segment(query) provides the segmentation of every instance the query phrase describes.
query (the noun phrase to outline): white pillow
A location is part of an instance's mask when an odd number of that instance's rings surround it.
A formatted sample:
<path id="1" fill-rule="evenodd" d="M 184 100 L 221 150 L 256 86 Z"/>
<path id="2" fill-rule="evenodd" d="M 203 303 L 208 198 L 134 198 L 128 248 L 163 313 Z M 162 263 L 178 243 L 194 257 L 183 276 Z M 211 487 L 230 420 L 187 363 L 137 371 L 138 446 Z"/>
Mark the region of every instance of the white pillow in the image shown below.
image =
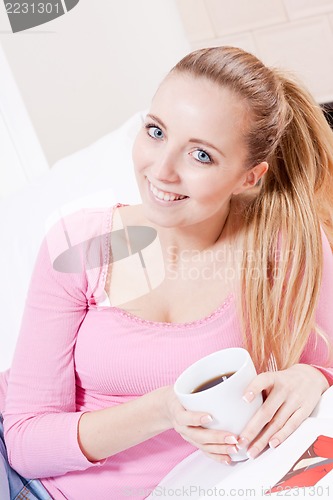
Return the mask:
<path id="1" fill-rule="evenodd" d="M 82 207 L 93 206 L 105 206 L 119 202 L 133 204 L 141 202 L 133 171 L 132 156 L 132 146 L 136 135 L 141 125 L 144 113 L 137 113 L 118 129 L 100 139 L 92 145 L 57 162 L 50 171 L 12 197 L 0 203 L 0 232 L 2 240 L 0 265 L 1 287 L 0 308 L 1 328 L 0 371 L 10 367 L 23 311 L 27 291 L 35 259 L 41 242 L 51 221 L 58 218 L 60 214 L 70 213 Z"/>

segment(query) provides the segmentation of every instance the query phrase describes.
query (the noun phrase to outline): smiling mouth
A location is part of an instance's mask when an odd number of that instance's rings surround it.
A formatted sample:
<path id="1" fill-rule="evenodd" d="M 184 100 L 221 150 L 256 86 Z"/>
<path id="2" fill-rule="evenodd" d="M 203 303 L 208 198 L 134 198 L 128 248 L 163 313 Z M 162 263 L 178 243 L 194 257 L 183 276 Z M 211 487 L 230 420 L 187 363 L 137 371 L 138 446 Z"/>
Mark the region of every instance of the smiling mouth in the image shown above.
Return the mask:
<path id="1" fill-rule="evenodd" d="M 176 193 L 166 192 L 158 189 L 149 181 L 148 180 L 150 190 L 154 195 L 157 198 L 164 201 L 178 201 L 183 199 L 188 198 L 188 196 L 182 195 Z"/>

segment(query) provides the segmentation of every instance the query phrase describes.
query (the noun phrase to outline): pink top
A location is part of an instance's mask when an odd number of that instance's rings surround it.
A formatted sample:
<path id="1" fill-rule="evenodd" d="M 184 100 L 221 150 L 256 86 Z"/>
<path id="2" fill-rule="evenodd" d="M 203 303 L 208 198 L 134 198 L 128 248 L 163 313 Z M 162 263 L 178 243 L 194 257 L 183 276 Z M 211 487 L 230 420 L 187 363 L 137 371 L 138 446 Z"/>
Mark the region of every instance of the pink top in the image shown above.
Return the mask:
<path id="1" fill-rule="evenodd" d="M 77 439 L 77 424 L 82 413 L 123 403 L 162 386 L 173 384 L 180 373 L 189 365 L 205 355 L 222 348 L 242 346 L 241 332 L 234 297 L 230 295 L 217 310 L 201 320 L 180 324 L 161 323 L 143 320 L 116 307 L 101 304 L 105 298 L 104 289 L 108 259 L 107 248 L 113 213 L 111 209 L 87 210 L 66 219 L 53 228 L 41 247 L 30 286 L 19 339 L 10 375 L 4 414 L 5 434 L 10 464 L 24 477 L 42 478 L 42 482 L 54 499 L 100 499 L 128 497 L 138 499 L 145 498 L 165 475 L 179 462 L 195 450 L 174 431 L 170 430 L 96 464 L 89 462 L 81 452 Z M 333 338 L 333 257 L 326 238 L 323 235 L 324 271 L 316 322 Z M 96 245 L 88 244 L 80 254 L 85 264 L 82 271 L 67 273 L 55 271 L 52 265 L 55 258 L 67 247 L 95 235 L 102 236 L 96 253 Z M 300 361 L 318 366 L 323 365 L 327 352 L 324 342 L 312 335 Z M 333 368 L 322 369 L 332 384 Z M 80 227 L 80 239 L 76 227 Z"/>

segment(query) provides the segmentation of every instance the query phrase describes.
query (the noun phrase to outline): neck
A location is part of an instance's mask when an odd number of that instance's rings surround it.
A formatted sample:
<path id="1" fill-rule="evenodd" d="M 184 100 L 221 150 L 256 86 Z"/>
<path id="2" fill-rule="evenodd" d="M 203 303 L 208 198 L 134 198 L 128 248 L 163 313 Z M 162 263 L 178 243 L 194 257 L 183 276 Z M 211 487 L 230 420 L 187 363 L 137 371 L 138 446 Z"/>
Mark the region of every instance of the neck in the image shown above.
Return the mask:
<path id="1" fill-rule="evenodd" d="M 212 249 L 226 234 L 227 223 L 230 210 L 230 205 L 227 205 L 224 215 L 219 214 L 219 216 L 203 222 L 194 226 L 171 228 L 158 228 L 159 236 L 163 249 L 172 248 L 175 256 L 184 251 L 192 250 L 199 251 L 204 251 L 208 249 Z"/>

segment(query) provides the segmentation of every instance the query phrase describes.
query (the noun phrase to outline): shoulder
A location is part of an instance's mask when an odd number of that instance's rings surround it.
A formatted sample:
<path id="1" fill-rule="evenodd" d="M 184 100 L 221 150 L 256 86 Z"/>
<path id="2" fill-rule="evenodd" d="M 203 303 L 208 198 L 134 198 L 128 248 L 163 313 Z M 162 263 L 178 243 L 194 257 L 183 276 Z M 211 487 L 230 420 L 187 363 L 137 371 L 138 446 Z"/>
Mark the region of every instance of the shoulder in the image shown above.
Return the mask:
<path id="1" fill-rule="evenodd" d="M 147 224 L 147 220 L 144 215 L 143 204 L 138 204 L 136 205 L 118 205 L 116 210 L 114 211 L 113 228 L 119 224 L 123 226 L 121 227 L 132 225 L 143 225 Z"/>
<path id="2" fill-rule="evenodd" d="M 92 250 L 94 254 L 99 255 L 99 248 L 105 243 L 105 239 L 112 229 L 113 215 L 116 211 L 119 205 L 107 207 L 93 207 L 83 208 L 71 213 L 65 214 L 60 212 L 49 221 L 45 239 L 50 259 L 55 271 L 69 273 L 73 272 L 76 273 L 82 271 L 82 256 L 85 255 L 85 259 L 90 255 Z"/>

